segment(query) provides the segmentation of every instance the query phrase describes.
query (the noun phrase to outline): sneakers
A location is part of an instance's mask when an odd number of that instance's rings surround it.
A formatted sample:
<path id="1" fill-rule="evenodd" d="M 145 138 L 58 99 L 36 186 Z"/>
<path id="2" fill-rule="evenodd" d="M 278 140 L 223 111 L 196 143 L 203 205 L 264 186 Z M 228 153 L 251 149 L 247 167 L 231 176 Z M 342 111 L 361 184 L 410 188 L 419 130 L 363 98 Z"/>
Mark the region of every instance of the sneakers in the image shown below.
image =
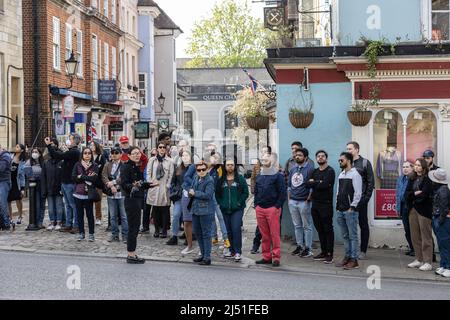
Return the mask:
<path id="1" fill-rule="evenodd" d="M 193 259 L 193 262 L 197 263 L 201 263 L 199 262 L 203 261 L 203 256 L 201 256 L 195 259 Z"/>
<path id="2" fill-rule="evenodd" d="M 227 240 L 224 240 L 224 248 L 230 248 L 231 246 L 229 239 L 225 239 Z"/>
<path id="3" fill-rule="evenodd" d="M 424 271 L 431 271 L 433 269 L 432 265 L 428 263 L 424 263 L 423 265 L 419 267 L 419 270 Z"/>
<path id="4" fill-rule="evenodd" d="M 53 231 L 55 228 L 56 227 L 52 224 L 50 224 L 47 228 L 48 231 Z"/>
<path id="5" fill-rule="evenodd" d="M 418 268 L 422 266 L 423 264 L 423 263 L 417 260 L 413 261 L 412 263 L 408 264 L 408 267 L 411 268 Z"/>
<path id="6" fill-rule="evenodd" d="M 160 238 L 167 238 L 167 231 L 164 231 L 160 233 Z"/>
<path id="7" fill-rule="evenodd" d="M 445 268 L 441 267 L 440 267 L 436 269 L 435 272 L 437 275 L 442 275 L 446 270 Z"/>
<path id="8" fill-rule="evenodd" d="M 20 225 L 22 222 L 22 217 L 19 217 L 16 222 L 17 225 Z"/>
<path id="9" fill-rule="evenodd" d="M 56 231 L 60 231 L 62 229 L 61 224 L 60 226 L 59 224 L 55 226 L 54 230 Z"/>
<path id="10" fill-rule="evenodd" d="M 145 259 L 141 258 L 140 259 L 137 255 L 135 256 L 128 256 L 127 259 L 127 263 L 134 264 L 143 264 L 145 263 Z"/>
<path id="11" fill-rule="evenodd" d="M 317 255 L 312 259 L 315 261 L 324 261 L 326 257 L 327 256 L 323 253 L 321 253 Z"/>
<path id="12" fill-rule="evenodd" d="M 199 265 L 207 266 L 211 265 L 211 260 L 201 260 L 203 261 L 199 262 Z"/>
<path id="13" fill-rule="evenodd" d="M 108 242 L 120 242 L 119 236 L 115 235 L 111 235 L 109 239 L 108 238 Z"/>
<path id="14" fill-rule="evenodd" d="M 343 267 L 345 270 L 358 269 L 359 267 L 358 261 L 355 259 L 350 259 L 348 263 Z"/>
<path id="15" fill-rule="evenodd" d="M 151 231 L 147 228 L 142 228 L 140 231 L 141 234 L 147 234 Z"/>
<path id="16" fill-rule="evenodd" d="M 295 250 L 292 252 L 291 251 L 291 255 L 297 255 L 301 253 L 303 251 L 301 246 L 297 246 Z"/>
<path id="17" fill-rule="evenodd" d="M 186 247 L 186 248 L 181 251 L 181 254 L 184 255 L 190 254 L 194 251 L 193 248 Z"/>
<path id="18" fill-rule="evenodd" d="M 81 241 L 85 239 L 85 234 L 81 233 L 81 235 L 80 233 L 77 239 L 77 241 Z"/>
<path id="19" fill-rule="evenodd" d="M 362 252 L 361 251 L 358 257 L 358 260 L 367 260 L 367 256 L 366 253 Z"/>
<path id="20" fill-rule="evenodd" d="M 280 261 L 279 260 L 275 260 L 272 262 L 272 266 L 275 267 L 279 267 L 280 265 Z"/>
<path id="21" fill-rule="evenodd" d="M 236 253 L 234 257 L 234 260 L 237 262 L 241 261 L 242 258 L 241 255 L 242 254 Z"/>
<path id="22" fill-rule="evenodd" d="M 168 245 L 178 245 L 178 238 L 176 236 L 172 236 L 166 243 Z"/>
<path id="23" fill-rule="evenodd" d="M 324 261 L 322 261 L 326 264 L 330 264 L 334 263 L 334 260 L 332 255 L 331 254 L 327 254 L 329 255 L 326 255 Z"/>
<path id="24" fill-rule="evenodd" d="M 445 269 L 441 275 L 442 276 L 448 278 L 450 278 L 450 271 L 449 269 Z"/>
<path id="25" fill-rule="evenodd" d="M 69 232 L 69 234 L 72 230 L 72 227 L 68 226 L 63 226 L 65 227 L 62 227 L 60 231 L 63 232 Z"/>
<path id="26" fill-rule="evenodd" d="M 307 248 L 303 250 L 300 255 L 301 258 L 308 258 L 313 256 L 313 253 Z"/>
<path id="27" fill-rule="evenodd" d="M 348 257 L 344 257 L 342 261 L 336 264 L 336 267 L 343 267 L 349 262 L 350 258 Z"/>
<path id="28" fill-rule="evenodd" d="M 225 248 L 224 251 L 223 256 L 224 254 L 224 258 L 233 258 L 233 255 L 231 253 L 229 249 Z"/>
<path id="29" fill-rule="evenodd" d="M 272 261 L 263 259 L 259 260 L 258 260 L 254 263 L 259 264 L 272 264 Z"/>
<path id="30" fill-rule="evenodd" d="M 100 226 L 101 226 L 102 223 L 101 220 L 97 219 L 95 223 L 95 225 Z"/>
<path id="31" fill-rule="evenodd" d="M 95 241 L 95 237 L 94 234 L 89 234 L 89 238 L 88 241 L 90 242 L 94 242 Z"/>
<path id="32" fill-rule="evenodd" d="M 212 241 L 212 245 L 214 246 L 218 244 L 219 242 L 220 241 L 216 238 L 215 237 Z"/>

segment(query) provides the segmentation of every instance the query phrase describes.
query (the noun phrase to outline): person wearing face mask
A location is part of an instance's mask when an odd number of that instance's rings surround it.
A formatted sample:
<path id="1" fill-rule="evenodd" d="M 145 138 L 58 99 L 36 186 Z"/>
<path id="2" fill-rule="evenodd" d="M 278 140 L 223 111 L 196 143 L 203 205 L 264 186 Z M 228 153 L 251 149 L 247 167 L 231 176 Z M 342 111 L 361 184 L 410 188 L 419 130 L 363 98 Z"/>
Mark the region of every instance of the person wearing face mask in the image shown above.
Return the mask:
<path id="1" fill-rule="evenodd" d="M 172 236 L 166 244 L 169 245 L 178 245 L 178 234 L 180 230 L 180 219 L 183 214 L 183 190 L 182 186 L 184 181 L 184 176 L 192 162 L 190 153 L 188 151 L 184 151 L 181 158 L 182 161 L 181 164 L 176 166 L 175 169 L 170 188 L 170 200 L 174 203 L 173 208 L 172 231 Z M 188 248 L 192 249 L 192 236 L 191 239 L 191 244 Z"/>
<path id="2" fill-rule="evenodd" d="M 61 229 L 61 231 L 76 234 L 78 233 L 78 224 L 76 204 L 73 195 L 75 191 L 75 184 L 72 178 L 72 172 L 75 165 L 79 160 L 81 155 L 79 148 L 81 141 L 81 136 L 76 133 L 71 133 L 67 142 L 66 140 L 67 151 L 61 151 L 54 145 L 49 137 L 44 140 L 50 155 L 52 159 L 60 161 L 63 160 L 61 167 L 61 186 L 65 204 L 66 226 Z"/>
<path id="3" fill-rule="evenodd" d="M 44 161 L 43 159 L 42 152 L 37 148 L 33 148 L 31 152 L 31 158 L 26 163 L 24 167 L 25 175 L 28 180 L 35 180 L 36 184 L 36 202 L 37 222 L 37 226 L 42 229 L 45 211 L 45 206 L 46 198 L 44 197 L 41 178 L 42 176 L 42 170 Z"/>
<path id="4" fill-rule="evenodd" d="M 281 252 L 280 223 L 281 209 L 286 198 L 286 188 L 284 175 L 278 169 L 274 156 L 270 154 L 264 154 L 261 160 L 262 165 L 260 174 L 256 178 L 254 198 L 254 203 L 256 214 L 258 227 L 262 235 L 262 259 L 257 261 L 256 264 L 271 264 L 275 267 L 280 266 Z"/>
<path id="5" fill-rule="evenodd" d="M 292 220 L 295 230 L 295 235 L 297 244 L 297 248 L 292 253 L 292 255 L 298 255 L 303 258 L 307 258 L 313 256 L 311 249 L 312 247 L 312 225 L 313 225 L 311 213 L 311 196 L 312 190 L 306 183 L 311 179 L 314 168 L 307 163 L 307 159 L 309 155 L 308 149 L 302 148 L 295 152 L 295 161 L 297 165 L 292 167 L 289 173 L 288 186 L 288 194 L 289 210 L 291 214 Z"/>
<path id="6" fill-rule="evenodd" d="M 22 199 L 24 195 L 25 185 L 25 179 L 24 168 L 26 160 L 26 153 L 25 146 L 21 144 L 17 144 L 14 151 L 12 155 L 11 170 L 11 188 L 8 195 L 8 200 L 9 216 L 11 221 L 13 221 L 12 201 L 15 201 L 18 210 L 19 216 L 16 222 L 19 226 L 22 222 L 23 216 L 22 217 L 23 211 Z"/>
<path id="7" fill-rule="evenodd" d="M 413 165 L 408 161 L 404 161 L 402 168 L 402 176 L 399 177 L 397 181 L 396 194 L 396 210 L 399 215 L 402 219 L 403 224 L 405 233 L 405 237 L 409 246 L 409 250 L 405 255 L 411 256 L 415 256 L 411 235 L 409 221 L 409 213 L 407 203 L 407 195 L 406 191 L 413 175 L 414 170 Z"/>

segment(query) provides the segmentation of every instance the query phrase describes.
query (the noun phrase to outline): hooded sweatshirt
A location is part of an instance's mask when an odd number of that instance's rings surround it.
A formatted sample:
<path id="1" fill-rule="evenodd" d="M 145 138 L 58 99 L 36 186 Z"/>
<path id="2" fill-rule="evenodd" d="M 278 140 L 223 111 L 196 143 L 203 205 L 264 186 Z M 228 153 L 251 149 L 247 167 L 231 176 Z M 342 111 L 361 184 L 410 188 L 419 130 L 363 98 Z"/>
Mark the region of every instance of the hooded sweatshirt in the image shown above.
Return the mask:
<path id="1" fill-rule="evenodd" d="M 263 208 L 267 208 L 276 207 L 277 209 L 281 208 L 286 198 L 286 188 L 284 176 L 276 169 L 272 167 L 270 168 L 266 168 L 262 167 L 261 172 L 256 178 L 255 192 L 254 199 L 254 205 Z"/>

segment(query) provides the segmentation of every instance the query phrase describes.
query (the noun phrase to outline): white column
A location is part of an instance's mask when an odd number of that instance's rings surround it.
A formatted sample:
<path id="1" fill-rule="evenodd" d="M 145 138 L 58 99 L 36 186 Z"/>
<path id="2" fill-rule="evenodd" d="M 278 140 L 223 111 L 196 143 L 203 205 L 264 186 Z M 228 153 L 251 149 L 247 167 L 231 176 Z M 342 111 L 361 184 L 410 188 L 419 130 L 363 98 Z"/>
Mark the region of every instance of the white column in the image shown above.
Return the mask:
<path id="1" fill-rule="evenodd" d="M 439 107 L 442 117 L 442 132 L 441 139 L 443 139 L 439 145 L 442 146 L 439 151 L 439 165 L 444 168 L 448 171 L 450 170 L 450 149 L 448 146 L 450 142 L 449 138 L 450 136 L 450 104 L 441 104 Z"/>

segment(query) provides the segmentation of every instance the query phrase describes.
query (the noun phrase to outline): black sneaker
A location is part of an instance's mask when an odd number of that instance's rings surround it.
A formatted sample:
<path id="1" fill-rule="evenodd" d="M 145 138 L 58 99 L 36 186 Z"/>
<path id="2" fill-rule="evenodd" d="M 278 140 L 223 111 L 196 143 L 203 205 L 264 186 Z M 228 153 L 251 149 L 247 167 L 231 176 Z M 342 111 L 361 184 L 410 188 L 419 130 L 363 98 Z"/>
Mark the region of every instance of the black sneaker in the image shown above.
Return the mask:
<path id="1" fill-rule="evenodd" d="M 167 238 L 167 232 L 161 232 L 159 236 L 161 237 L 159 238 Z"/>
<path id="2" fill-rule="evenodd" d="M 186 236 L 184 232 L 179 238 L 182 239 L 186 239 Z"/>
<path id="3" fill-rule="evenodd" d="M 197 263 L 201 263 L 199 262 L 203 261 L 203 257 L 199 257 L 195 259 L 193 259 L 193 262 Z"/>
<path id="4" fill-rule="evenodd" d="M 159 238 L 160 237 L 159 232 L 155 232 L 153 236 L 155 238 Z"/>
<path id="5" fill-rule="evenodd" d="M 330 264 L 334 263 L 333 255 L 329 254 L 327 255 L 326 256 L 323 262 L 326 264 Z"/>
<path id="6" fill-rule="evenodd" d="M 255 262 L 257 264 L 272 264 L 272 262 L 273 261 L 269 260 L 262 259 Z"/>
<path id="7" fill-rule="evenodd" d="M 208 266 L 206 265 L 211 265 L 211 260 L 202 260 L 199 264 L 199 265 L 203 265 Z"/>
<path id="8" fill-rule="evenodd" d="M 302 248 L 301 246 L 297 246 L 295 250 L 291 253 L 293 255 L 297 255 L 301 253 L 302 252 Z"/>
<path id="9" fill-rule="evenodd" d="M 178 241 L 177 237 L 174 236 L 170 238 L 166 243 L 168 245 L 178 245 Z"/>
<path id="10" fill-rule="evenodd" d="M 128 256 L 127 259 L 127 263 L 134 264 L 143 264 L 145 263 L 145 259 L 141 258 L 140 259 L 137 255 L 135 256 Z"/>
<path id="11" fill-rule="evenodd" d="M 253 248 L 252 249 L 250 252 L 251 254 L 255 254 L 259 253 L 259 250 L 256 248 L 257 249 Z"/>
<path id="12" fill-rule="evenodd" d="M 307 248 L 305 249 L 298 255 L 302 258 L 308 258 L 313 256 L 313 253 Z"/>
<path id="13" fill-rule="evenodd" d="M 326 257 L 327 256 L 323 253 L 321 253 L 317 255 L 313 258 L 313 260 L 318 261 L 324 261 Z"/>
<path id="14" fill-rule="evenodd" d="M 280 261 L 279 260 L 275 260 L 272 262 L 272 266 L 275 267 L 279 267 L 280 265 Z"/>
<path id="15" fill-rule="evenodd" d="M 147 228 L 142 228 L 140 231 L 141 234 L 147 234 L 151 231 Z"/>

